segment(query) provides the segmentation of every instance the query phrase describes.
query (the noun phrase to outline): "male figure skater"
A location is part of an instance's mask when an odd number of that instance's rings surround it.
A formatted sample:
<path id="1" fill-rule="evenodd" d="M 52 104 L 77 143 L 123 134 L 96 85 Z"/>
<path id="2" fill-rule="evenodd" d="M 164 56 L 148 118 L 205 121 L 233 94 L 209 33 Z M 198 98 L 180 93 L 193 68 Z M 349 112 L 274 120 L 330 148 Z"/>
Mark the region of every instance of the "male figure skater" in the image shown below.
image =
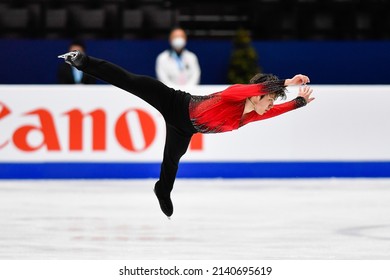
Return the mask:
<path id="1" fill-rule="evenodd" d="M 155 184 L 154 191 L 158 199 L 161 209 L 166 216 L 170 217 L 173 213 L 173 206 L 170 196 L 176 176 L 180 159 L 186 152 L 193 133 L 219 133 L 234 130 L 252 122 L 277 116 L 281 114 L 304 106 L 315 99 L 311 97 L 312 89 L 306 85 L 299 89 L 298 97 L 288 102 L 274 105 L 274 100 L 280 97 L 285 98 L 285 86 L 306 84 L 310 81 L 307 76 L 299 74 L 290 79 L 282 80 L 273 75 L 267 74 L 257 74 L 251 79 L 250 84 L 239 84 L 233 85 L 222 91 L 205 96 L 198 96 L 168 87 L 161 82 L 150 77 L 133 74 L 112 63 L 75 51 L 59 56 L 68 63 L 82 71 L 131 93 L 144 100 L 158 110 L 164 118 L 166 123 L 166 139 L 159 180 Z"/>

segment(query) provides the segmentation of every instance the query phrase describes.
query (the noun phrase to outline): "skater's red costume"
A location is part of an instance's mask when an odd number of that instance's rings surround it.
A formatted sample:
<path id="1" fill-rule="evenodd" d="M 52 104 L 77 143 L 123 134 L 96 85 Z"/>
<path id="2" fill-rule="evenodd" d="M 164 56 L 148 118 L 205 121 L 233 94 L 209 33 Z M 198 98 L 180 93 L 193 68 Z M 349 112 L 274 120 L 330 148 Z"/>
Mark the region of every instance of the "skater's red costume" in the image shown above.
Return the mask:
<path id="1" fill-rule="evenodd" d="M 190 118 L 197 131 L 203 133 L 216 133 L 234 130 L 248 123 L 273 117 L 300 107 L 300 104 L 295 99 L 285 103 L 277 105 L 262 115 L 258 114 L 254 111 L 243 115 L 246 98 L 253 96 L 265 95 L 273 91 L 270 87 L 263 84 L 236 84 L 222 91 L 206 96 L 192 96 L 189 107 Z M 285 80 L 279 80 L 277 85 L 273 84 L 272 86 L 282 87 Z"/>

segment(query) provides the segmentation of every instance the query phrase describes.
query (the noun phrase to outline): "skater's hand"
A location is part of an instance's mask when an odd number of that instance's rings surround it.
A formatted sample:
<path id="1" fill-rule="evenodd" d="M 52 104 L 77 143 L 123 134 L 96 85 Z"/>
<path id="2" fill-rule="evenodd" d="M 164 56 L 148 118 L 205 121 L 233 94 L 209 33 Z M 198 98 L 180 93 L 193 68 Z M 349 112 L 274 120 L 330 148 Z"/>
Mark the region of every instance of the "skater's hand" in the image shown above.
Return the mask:
<path id="1" fill-rule="evenodd" d="M 309 83 L 310 81 L 309 77 L 305 75 L 299 74 L 298 74 L 293 77 L 293 78 L 285 80 L 285 86 L 302 85 Z"/>
<path id="2" fill-rule="evenodd" d="M 312 97 L 311 96 L 311 95 L 313 91 L 310 87 L 305 85 L 299 88 L 299 92 L 298 96 L 303 97 L 305 100 L 307 104 L 314 100 L 316 98 Z"/>

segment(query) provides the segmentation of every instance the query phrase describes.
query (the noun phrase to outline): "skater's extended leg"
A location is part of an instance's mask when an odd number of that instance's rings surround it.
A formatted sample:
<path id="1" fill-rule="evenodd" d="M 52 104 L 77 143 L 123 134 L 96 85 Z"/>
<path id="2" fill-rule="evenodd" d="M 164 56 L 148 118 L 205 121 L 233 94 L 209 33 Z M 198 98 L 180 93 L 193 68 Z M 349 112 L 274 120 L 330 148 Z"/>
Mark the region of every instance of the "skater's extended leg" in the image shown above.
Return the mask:
<path id="1" fill-rule="evenodd" d="M 192 134 L 185 134 L 179 131 L 175 128 L 169 125 L 167 125 L 166 141 L 164 151 L 163 161 L 161 165 L 160 177 L 158 182 L 156 184 L 154 190 L 159 201 L 161 209 L 168 217 L 172 215 L 173 211 L 173 207 L 171 199 L 170 194 L 173 188 L 174 183 L 178 169 L 178 165 L 181 158 L 186 152 L 192 136 Z"/>
<path id="2" fill-rule="evenodd" d="M 166 86 L 166 85 L 157 80 L 147 76 L 133 74 L 118 66 L 107 61 L 82 54 L 78 52 L 72 52 L 62 56 L 66 61 L 80 70 L 99 79 L 118 87 L 135 95 L 142 99 L 157 109 L 165 118 L 172 110 L 172 105 L 174 105 L 175 90 Z M 75 53 L 73 60 L 67 55 Z"/>

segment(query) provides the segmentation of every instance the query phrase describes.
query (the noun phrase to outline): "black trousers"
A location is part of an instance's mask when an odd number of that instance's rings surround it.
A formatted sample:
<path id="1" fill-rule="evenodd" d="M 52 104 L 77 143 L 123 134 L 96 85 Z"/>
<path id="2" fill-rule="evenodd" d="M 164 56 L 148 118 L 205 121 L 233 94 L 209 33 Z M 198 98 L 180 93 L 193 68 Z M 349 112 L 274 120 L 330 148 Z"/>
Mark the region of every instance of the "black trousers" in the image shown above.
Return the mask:
<path id="1" fill-rule="evenodd" d="M 159 81 L 147 76 L 137 75 L 131 73 L 116 65 L 106 61 L 92 57 L 88 57 L 86 64 L 79 69 L 84 72 L 133 94 L 147 102 L 159 111 L 165 119 L 166 125 L 166 139 L 158 184 L 164 193 L 169 194 L 172 190 L 178 168 L 178 164 L 181 158 L 186 152 L 192 136 L 196 132 L 190 120 L 189 113 L 189 103 L 191 98 L 191 94 L 181 91 L 172 89 Z"/>

